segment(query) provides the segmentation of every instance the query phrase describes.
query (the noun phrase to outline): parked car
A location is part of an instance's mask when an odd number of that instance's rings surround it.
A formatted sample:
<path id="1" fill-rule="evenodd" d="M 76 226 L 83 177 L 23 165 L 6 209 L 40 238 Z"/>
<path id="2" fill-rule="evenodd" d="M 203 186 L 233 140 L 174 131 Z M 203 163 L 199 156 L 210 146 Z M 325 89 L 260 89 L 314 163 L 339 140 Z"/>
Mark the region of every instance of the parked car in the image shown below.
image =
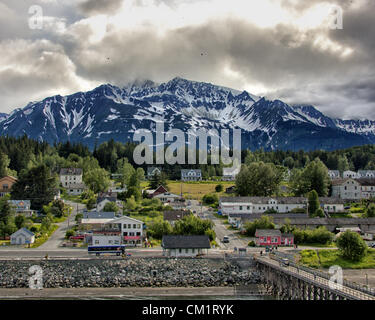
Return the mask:
<path id="1" fill-rule="evenodd" d="M 375 243 L 371 243 L 370 246 L 371 248 L 375 248 Z"/>
<path id="2" fill-rule="evenodd" d="M 223 239 L 223 241 L 221 242 L 225 243 L 229 243 L 230 241 L 228 236 L 224 236 Z"/>

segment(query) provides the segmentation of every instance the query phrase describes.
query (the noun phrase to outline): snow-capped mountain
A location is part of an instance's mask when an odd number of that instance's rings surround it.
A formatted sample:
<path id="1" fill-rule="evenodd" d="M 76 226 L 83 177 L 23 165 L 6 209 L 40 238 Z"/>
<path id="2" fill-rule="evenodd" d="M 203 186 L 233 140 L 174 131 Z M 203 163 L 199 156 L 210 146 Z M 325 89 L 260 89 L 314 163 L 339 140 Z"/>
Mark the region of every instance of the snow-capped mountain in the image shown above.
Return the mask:
<path id="1" fill-rule="evenodd" d="M 242 129 L 242 148 L 256 149 L 262 147 L 267 150 L 283 149 L 300 150 L 322 149 L 329 150 L 359 145 L 375 143 L 375 121 L 355 121 L 332 119 L 324 115 L 312 106 L 291 106 L 279 100 L 271 101 L 253 95 L 245 91 L 239 91 L 206 83 L 190 81 L 178 77 L 166 83 L 158 84 L 151 81 L 137 82 L 122 88 L 107 84 L 88 92 L 81 92 L 63 97 L 59 95 L 47 98 L 42 101 L 30 103 L 24 108 L 15 110 L 9 115 L 0 116 L 0 134 L 18 136 L 25 134 L 32 138 L 52 143 L 62 141 L 81 142 L 93 147 L 95 143 L 99 144 L 112 138 L 120 142 L 133 141 L 134 130 L 143 129 L 155 130 L 155 121 L 165 121 L 165 132 L 172 128 L 178 128 L 184 130 L 204 128 L 224 129 L 237 128 Z"/>

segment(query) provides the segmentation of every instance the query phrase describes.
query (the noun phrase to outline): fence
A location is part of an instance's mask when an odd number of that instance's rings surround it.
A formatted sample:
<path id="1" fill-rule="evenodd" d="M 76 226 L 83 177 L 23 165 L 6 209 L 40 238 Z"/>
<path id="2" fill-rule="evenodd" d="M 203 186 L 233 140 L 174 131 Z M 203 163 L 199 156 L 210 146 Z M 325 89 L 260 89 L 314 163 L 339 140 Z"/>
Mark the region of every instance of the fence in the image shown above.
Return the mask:
<path id="1" fill-rule="evenodd" d="M 301 270 L 324 279 L 329 280 L 331 279 L 331 275 L 328 273 L 324 272 L 320 270 L 313 269 L 302 265 L 299 265 L 289 259 L 289 265 L 299 270 Z M 367 286 L 355 283 L 344 279 L 343 282 L 343 286 L 353 289 L 372 296 L 375 296 L 375 288 L 371 288 Z M 281 257 L 283 255 L 279 253 L 277 254 L 270 254 L 270 258 L 279 262 L 281 262 L 281 258 L 277 257 L 278 254 Z M 284 257 L 287 258 L 289 257 Z"/>

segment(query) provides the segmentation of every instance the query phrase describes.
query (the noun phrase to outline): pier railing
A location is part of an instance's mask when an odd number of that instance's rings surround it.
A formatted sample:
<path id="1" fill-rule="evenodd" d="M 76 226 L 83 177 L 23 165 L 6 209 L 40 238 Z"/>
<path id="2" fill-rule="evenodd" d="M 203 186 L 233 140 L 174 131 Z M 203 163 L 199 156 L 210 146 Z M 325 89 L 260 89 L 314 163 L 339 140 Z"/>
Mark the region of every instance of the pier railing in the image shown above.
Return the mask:
<path id="1" fill-rule="evenodd" d="M 303 271 L 310 273 L 313 275 L 323 278 L 327 280 L 330 280 L 332 276 L 328 273 L 320 270 L 318 270 L 301 265 L 297 264 L 294 262 L 289 260 L 289 264 L 290 266 L 300 270 Z M 343 279 L 343 283 L 342 284 L 347 287 L 361 292 L 375 297 L 375 288 L 368 287 L 368 286 L 349 281 L 345 279 Z M 271 253 L 269 256 L 270 258 L 279 262 L 282 263 L 282 258 L 277 256 L 278 254 Z"/>

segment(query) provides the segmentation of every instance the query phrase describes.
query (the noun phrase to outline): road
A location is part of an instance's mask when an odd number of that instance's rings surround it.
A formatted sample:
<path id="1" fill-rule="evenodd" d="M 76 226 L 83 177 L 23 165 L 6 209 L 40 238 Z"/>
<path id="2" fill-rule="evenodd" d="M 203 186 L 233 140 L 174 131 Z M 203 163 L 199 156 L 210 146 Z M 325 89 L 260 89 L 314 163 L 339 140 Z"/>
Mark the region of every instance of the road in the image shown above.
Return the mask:
<path id="1" fill-rule="evenodd" d="M 40 246 L 39 245 L 39 250 L 51 250 L 58 249 L 63 241 L 64 241 L 66 231 L 72 226 L 75 224 L 75 219 L 77 212 L 77 208 L 79 212 L 80 211 L 84 209 L 85 205 L 67 201 L 63 201 L 68 205 L 70 205 L 73 209 L 73 210 L 70 216 L 63 222 L 57 224 L 59 227 L 51 236 L 45 243 Z"/>
<path id="2" fill-rule="evenodd" d="M 339 286 L 339 285 L 335 283 L 331 283 L 331 281 L 316 274 L 312 272 L 308 272 L 297 267 L 293 266 L 283 266 L 282 269 L 293 274 L 297 277 L 303 278 L 308 281 L 322 285 L 326 287 L 332 288 L 351 296 L 361 300 L 375 300 L 375 296 L 369 295 L 362 292 L 346 286 L 344 285 Z M 272 259 L 268 256 L 262 256 L 257 255 L 257 260 L 263 261 L 274 266 L 278 269 L 281 267 L 279 261 Z"/>

